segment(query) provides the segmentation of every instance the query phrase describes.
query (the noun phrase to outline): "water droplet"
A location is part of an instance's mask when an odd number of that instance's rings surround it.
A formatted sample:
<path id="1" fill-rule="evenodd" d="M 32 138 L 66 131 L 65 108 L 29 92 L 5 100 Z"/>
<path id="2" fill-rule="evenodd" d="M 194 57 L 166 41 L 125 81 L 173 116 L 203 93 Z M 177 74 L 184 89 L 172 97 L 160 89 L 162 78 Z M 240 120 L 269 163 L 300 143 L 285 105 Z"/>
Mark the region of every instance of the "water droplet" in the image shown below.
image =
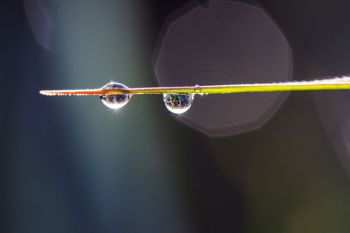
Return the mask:
<path id="1" fill-rule="evenodd" d="M 131 95 L 127 94 L 117 94 L 115 95 L 101 95 L 100 98 L 103 104 L 109 108 L 112 109 L 116 110 L 121 108 L 125 106 L 129 101 L 131 97 Z M 123 84 L 114 82 L 110 82 L 102 87 L 102 89 L 127 89 L 128 87 Z"/>
<path id="2" fill-rule="evenodd" d="M 194 96 L 194 94 L 185 94 L 187 93 L 182 94 L 178 94 L 166 93 L 167 94 L 163 94 L 163 98 L 165 105 L 170 112 L 177 114 L 182 114 L 189 110 L 193 102 Z"/>

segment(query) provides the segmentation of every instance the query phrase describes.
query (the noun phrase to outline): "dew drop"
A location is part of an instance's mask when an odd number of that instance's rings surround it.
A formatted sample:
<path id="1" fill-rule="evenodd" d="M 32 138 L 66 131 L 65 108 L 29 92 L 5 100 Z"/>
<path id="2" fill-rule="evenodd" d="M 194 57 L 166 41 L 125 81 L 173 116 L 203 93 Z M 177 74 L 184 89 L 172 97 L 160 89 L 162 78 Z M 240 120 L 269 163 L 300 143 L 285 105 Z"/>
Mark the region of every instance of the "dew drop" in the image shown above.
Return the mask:
<path id="1" fill-rule="evenodd" d="M 116 110 L 121 108 L 125 106 L 129 101 L 132 95 L 126 94 L 118 94 L 114 95 L 101 95 L 100 98 L 103 104 L 109 108 L 112 109 Z M 110 82 L 102 87 L 102 89 L 127 89 L 128 87 L 123 84 L 114 82 Z"/>
<path id="2" fill-rule="evenodd" d="M 166 93 L 167 94 L 163 94 L 163 98 L 166 108 L 171 112 L 177 114 L 182 114 L 189 110 L 193 102 L 194 96 L 194 94 L 185 94 L 187 93 L 182 94 L 178 94 Z"/>

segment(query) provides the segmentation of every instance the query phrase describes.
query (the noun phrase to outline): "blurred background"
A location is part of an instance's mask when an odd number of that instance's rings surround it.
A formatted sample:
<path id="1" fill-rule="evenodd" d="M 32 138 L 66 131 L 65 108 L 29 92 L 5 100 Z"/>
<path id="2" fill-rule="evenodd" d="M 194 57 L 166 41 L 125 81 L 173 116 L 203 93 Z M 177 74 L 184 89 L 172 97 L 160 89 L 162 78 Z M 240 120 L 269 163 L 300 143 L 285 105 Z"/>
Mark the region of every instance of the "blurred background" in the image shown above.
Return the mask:
<path id="1" fill-rule="evenodd" d="M 0 10 L 1 27 L 0 46 L 0 109 L 1 219 L 0 232 L 28 233 L 55 232 L 238 232 L 287 232 L 350 232 L 350 200 L 350 123 L 349 92 L 291 93 L 266 123 L 254 131 L 222 137 L 211 137 L 183 124 L 166 110 L 159 96 L 135 97 L 118 113 L 105 108 L 95 97 L 74 97 L 51 98 L 38 95 L 39 89 L 57 89 L 99 87 L 112 80 L 119 81 L 131 87 L 159 85 L 154 73 L 153 62 L 164 24 L 170 15 L 189 4 L 206 8 L 208 1 L 161 0 L 116 0 L 49 0 L 2 0 Z M 293 55 L 293 80 L 305 80 L 334 75 L 343 75 L 349 73 L 350 47 L 350 2 L 345 0 L 325 0 L 321 1 L 301 0 L 240 1 L 254 5 L 271 17 L 286 37 Z"/>

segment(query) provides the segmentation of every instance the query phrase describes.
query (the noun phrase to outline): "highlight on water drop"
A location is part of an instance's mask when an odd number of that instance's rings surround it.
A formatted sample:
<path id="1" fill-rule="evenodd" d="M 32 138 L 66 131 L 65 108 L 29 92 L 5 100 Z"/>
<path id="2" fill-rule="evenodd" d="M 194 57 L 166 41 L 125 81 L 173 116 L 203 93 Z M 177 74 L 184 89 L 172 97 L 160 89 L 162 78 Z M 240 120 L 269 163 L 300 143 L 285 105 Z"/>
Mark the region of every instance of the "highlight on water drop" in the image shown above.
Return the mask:
<path id="1" fill-rule="evenodd" d="M 128 94 L 106 94 L 104 95 L 100 95 L 100 98 L 103 104 L 109 108 L 115 110 L 120 109 L 126 105 L 129 101 L 132 95 Z M 120 83 L 112 82 L 110 82 L 102 87 L 101 89 L 105 90 L 108 89 L 127 89 L 129 88 L 125 85 Z"/>
<path id="2" fill-rule="evenodd" d="M 190 108 L 193 102 L 194 96 L 194 94 L 187 93 L 177 94 L 169 93 L 165 93 L 167 94 L 163 94 L 163 100 L 167 109 L 171 112 L 175 114 L 182 114 L 188 111 Z"/>

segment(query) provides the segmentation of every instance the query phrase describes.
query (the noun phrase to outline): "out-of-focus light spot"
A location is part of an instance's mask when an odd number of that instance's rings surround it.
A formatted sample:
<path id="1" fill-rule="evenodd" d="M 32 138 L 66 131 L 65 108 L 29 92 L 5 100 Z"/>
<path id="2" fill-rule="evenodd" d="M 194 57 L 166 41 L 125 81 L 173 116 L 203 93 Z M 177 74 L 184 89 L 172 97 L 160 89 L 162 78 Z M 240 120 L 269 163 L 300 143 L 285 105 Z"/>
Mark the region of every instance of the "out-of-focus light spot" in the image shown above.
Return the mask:
<path id="1" fill-rule="evenodd" d="M 162 35 L 158 48 L 154 68 L 160 86 L 174 86 L 213 85 L 241 83 L 257 83 L 280 82 L 291 80 L 292 62 L 289 44 L 276 23 L 260 8 L 254 5 L 232 1 L 217 0 L 212 2 L 205 8 L 197 4 L 191 8 L 187 7 L 180 10 L 170 17 Z M 186 118 L 179 118 L 180 121 L 209 136 L 220 136 L 231 135 L 249 131 L 259 128 L 272 117 L 284 100 L 287 93 L 249 94 L 220 95 L 206 96 L 197 99 L 195 104 L 186 114 Z"/>
<path id="2" fill-rule="evenodd" d="M 37 42 L 40 45 L 44 48 L 50 51 L 52 50 L 51 37 L 54 28 L 54 24 L 51 16 L 50 13 L 45 5 L 42 0 L 27 0 L 24 2 L 24 6 L 27 17 L 32 29 Z"/>

